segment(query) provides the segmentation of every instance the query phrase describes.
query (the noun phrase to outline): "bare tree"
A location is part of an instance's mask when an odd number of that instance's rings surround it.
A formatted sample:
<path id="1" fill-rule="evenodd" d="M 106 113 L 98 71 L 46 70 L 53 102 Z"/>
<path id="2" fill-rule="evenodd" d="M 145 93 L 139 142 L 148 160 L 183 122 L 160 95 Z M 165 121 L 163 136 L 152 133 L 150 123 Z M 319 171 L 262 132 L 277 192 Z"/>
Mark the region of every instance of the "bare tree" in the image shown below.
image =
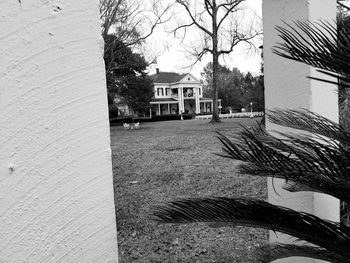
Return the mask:
<path id="1" fill-rule="evenodd" d="M 105 40 L 108 34 L 114 34 L 117 38 L 118 42 L 123 43 L 125 47 L 132 46 L 140 44 L 152 34 L 157 26 L 166 22 L 170 19 L 169 10 L 171 5 L 163 5 L 161 0 L 156 0 L 146 3 L 140 0 L 100 0 L 100 18 L 102 22 L 102 35 Z"/>
<path id="2" fill-rule="evenodd" d="M 348 12 L 350 11 L 349 1 L 347 0 L 338 0 L 337 3 L 339 7 Z"/>
<path id="3" fill-rule="evenodd" d="M 125 85 L 125 79 L 131 76 L 136 78 L 133 73 L 137 72 L 138 77 L 143 76 L 145 68 L 156 60 L 156 55 L 152 54 L 149 58 L 145 59 L 145 52 L 142 50 L 144 41 L 154 32 L 155 28 L 169 20 L 171 16 L 170 11 L 170 5 L 163 5 L 162 0 L 155 0 L 144 2 L 141 0 L 100 0 L 101 33 L 105 42 L 104 51 L 104 56 L 106 71 L 107 86 L 110 102 L 112 103 L 115 93 L 115 87 Z M 129 84 L 129 88 L 133 91 L 133 85 Z M 125 61 L 126 58 L 130 61 Z M 135 96 L 135 101 L 138 99 Z"/>
<path id="4" fill-rule="evenodd" d="M 189 27 L 194 27 L 200 30 L 202 34 L 202 43 L 200 48 L 193 48 L 192 53 L 196 58 L 195 63 L 201 60 L 208 53 L 212 53 L 213 73 L 212 79 L 213 81 L 213 115 L 210 123 L 220 122 L 218 110 L 218 91 L 217 86 L 218 78 L 219 58 L 221 55 L 230 54 L 239 43 L 245 43 L 251 46 L 253 45 L 253 39 L 262 33 L 260 29 L 256 29 L 254 23 L 251 21 L 250 25 L 243 25 L 243 17 L 238 15 L 242 8 L 242 4 L 246 0 L 203 0 L 199 1 L 183 0 L 176 0 L 176 3 L 182 6 L 188 15 L 189 21 L 185 23 L 178 24 L 177 28 L 173 31 L 175 35 L 180 30 L 184 30 L 184 38 Z"/>

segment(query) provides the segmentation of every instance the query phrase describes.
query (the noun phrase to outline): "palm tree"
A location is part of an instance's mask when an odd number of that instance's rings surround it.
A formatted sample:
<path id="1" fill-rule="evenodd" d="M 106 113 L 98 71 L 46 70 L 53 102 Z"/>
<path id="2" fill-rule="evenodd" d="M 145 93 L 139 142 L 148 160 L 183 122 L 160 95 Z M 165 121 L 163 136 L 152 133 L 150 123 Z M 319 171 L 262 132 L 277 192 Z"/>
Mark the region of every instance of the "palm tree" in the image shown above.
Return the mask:
<path id="1" fill-rule="evenodd" d="M 223 143 L 223 150 L 222 157 L 244 161 L 238 167 L 240 173 L 266 177 L 270 176 L 285 179 L 286 183 L 283 188 L 291 192 L 304 191 L 312 191 L 326 193 L 350 204 L 350 133 L 343 127 L 315 113 L 304 110 L 273 110 L 266 113 L 269 121 L 276 124 L 301 130 L 303 135 L 293 135 L 280 132 L 278 138 L 270 134 L 261 126 L 257 125 L 252 129 L 246 129 L 230 138 L 218 132 L 218 139 Z M 155 207 L 152 212 L 160 222 L 171 223 L 218 222 L 222 226 L 239 225 L 257 227 L 285 233 L 308 242 L 317 246 L 299 245 L 271 244 L 264 247 L 259 251 L 262 262 L 269 262 L 278 258 L 294 256 L 301 256 L 321 259 L 333 262 L 350 262 L 350 228 L 344 224 L 323 220 L 313 215 L 274 205 L 267 202 L 246 197 L 227 198 L 217 197 L 218 198 L 185 199 L 171 202 L 165 205 Z M 285 24 L 285 27 L 276 27 L 283 42 L 275 47 L 274 52 L 280 56 L 313 66 L 326 75 L 334 77 L 334 80 L 329 79 L 318 79 L 322 81 L 334 83 L 345 89 L 350 89 L 350 31 L 345 27 L 338 29 L 325 22 L 314 23 L 306 22 L 296 22 L 292 25 Z"/>

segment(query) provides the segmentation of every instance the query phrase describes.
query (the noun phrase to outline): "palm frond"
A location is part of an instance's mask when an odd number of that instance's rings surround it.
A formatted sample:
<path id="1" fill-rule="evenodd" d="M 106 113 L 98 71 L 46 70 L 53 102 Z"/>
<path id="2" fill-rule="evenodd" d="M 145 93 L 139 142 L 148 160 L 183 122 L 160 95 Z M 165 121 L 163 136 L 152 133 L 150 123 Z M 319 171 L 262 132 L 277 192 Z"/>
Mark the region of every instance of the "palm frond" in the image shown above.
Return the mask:
<path id="1" fill-rule="evenodd" d="M 259 258 L 258 262 L 263 263 L 269 263 L 275 260 L 284 258 L 293 257 L 303 257 L 317 259 L 334 263 L 350 263 L 350 258 L 348 257 L 340 256 L 339 254 L 329 251 L 326 249 L 318 247 L 314 247 L 306 245 L 283 244 L 281 243 L 270 243 L 272 244 L 265 245 L 259 248 L 254 251 L 255 256 Z"/>
<path id="2" fill-rule="evenodd" d="M 153 210 L 153 214 L 160 222 L 167 223 L 182 223 L 205 222 L 222 222 L 231 225 L 240 225 L 245 226 L 258 227 L 280 232 L 294 236 L 344 256 L 350 256 L 350 228 L 344 225 L 323 220 L 313 215 L 292 210 L 288 208 L 273 205 L 263 201 L 243 197 L 233 198 L 221 198 L 185 199 L 171 202 L 163 206 L 156 206 Z"/>
<path id="3" fill-rule="evenodd" d="M 220 133 L 218 137 L 222 143 L 224 153 L 218 155 L 243 161 L 245 162 L 237 167 L 241 173 L 259 176 L 271 176 L 284 179 L 303 185 L 309 189 L 316 189 L 321 192 L 329 194 L 345 201 L 350 201 L 350 150 L 342 145 L 350 143 L 350 134 L 344 129 L 337 124 L 317 114 L 312 113 L 308 111 L 300 111 L 288 110 L 284 111 L 278 110 L 274 110 L 267 113 L 267 118 L 273 123 L 293 128 L 302 130 L 305 135 L 299 135 L 282 133 L 278 133 L 279 138 L 274 137 L 260 126 L 253 127 L 249 129 L 245 129 L 231 139 Z M 286 190 L 294 191 L 298 189 L 286 185 Z"/>
<path id="4" fill-rule="evenodd" d="M 307 177 L 308 175 L 304 173 L 303 175 L 289 173 L 287 177 L 292 177 L 299 182 L 294 182 L 294 185 L 290 184 L 292 179 L 287 179 L 286 173 L 282 175 L 277 172 L 273 172 L 267 171 L 266 167 L 254 165 L 248 163 L 246 164 L 242 164 L 238 167 L 238 171 L 242 174 L 246 174 L 250 175 L 266 177 L 273 177 L 282 179 L 286 179 L 286 180 L 288 182 L 281 187 L 289 192 L 310 191 L 324 193 L 335 197 L 342 200 L 349 202 L 350 194 L 349 195 L 350 185 L 346 180 L 344 183 L 335 183 L 320 179 L 317 178 L 311 179 Z"/>
<path id="5" fill-rule="evenodd" d="M 298 21 L 291 25 L 285 23 L 285 27 L 277 26 L 276 29 L 279 33 L 279 35 L 283 42 L 274 47 L 273 52 L 278 55 L 285 58 L 301 62 L 329 72 L 335 76 L 339 75 L 345 82 L 339 83 L 345 87 L 350 88 L 350 38 L 349 33 L 345 27 L 338 30 L 336 27 L 327 22 L 317 22 L 319 23 L 303 22 Z M 335 79 L 334 84 L 339 84 Z"/>
<path id="6" fill-rule="evenodd" d="M 313 192 L 317 192 L 322 193 L 322 191 L 318 189 L 315 189 L 310 187 L 296 182 L 290 181 L 286 181 L 282 186 L 283 189 L 288 191 L 291 192 L 299 192 L 304 191 Z"/>
<path id="7" fill-rule="evenodd" d="M 338 124 L 316 113 L 306 110 L 294 110 L 286 109 L 284 110 L 278 109 L 268 111 L 266 115 L 268 120 L 273 123 L 276 124 L 305 131 L 324 136 L 332 140 L 335 140 L 343 144 L 350 144 L 350 132 L 349 132 Z"/>
<path id="8" fill-rule="evenodd" d="M 313 140 L 309 142 L 298 139 L 291 140 L 290 145 L 277 139 L 275 143 L 270 137 L 266 140 L 253 134 L 249 131 L 249 136 L 245 133 L 240 135 L 239 140 L 234 141 L 221 134 L 219 136 L 220 141 L 223 142 L 223 149 L 225 153 L 220 155 L 226 157 L 240 160 L 245 162 L 237 166 L 240 173 L 266 177 L 271 176 L 284 179 L 295 182 L 334 196 L 345 201 L 350 201 L 350 180 L 349 176 L 350 166 L 350 158 L 349 153 L 344 151 L 339 151 L 329 148 L 325 145 Z"/>

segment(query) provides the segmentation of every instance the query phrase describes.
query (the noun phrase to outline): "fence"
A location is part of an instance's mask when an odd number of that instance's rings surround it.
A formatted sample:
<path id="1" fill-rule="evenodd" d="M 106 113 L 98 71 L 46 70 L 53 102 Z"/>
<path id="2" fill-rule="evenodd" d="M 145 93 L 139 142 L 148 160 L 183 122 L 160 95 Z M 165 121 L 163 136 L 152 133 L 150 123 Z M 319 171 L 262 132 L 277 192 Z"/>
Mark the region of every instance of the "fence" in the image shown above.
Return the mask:
<path id="1" fill-rule="evenodd" d="M 220 119 L 238 118 L 256 117 L 260 117 L 264 116 L 264 112 L 241 112 L 237 113 L 233 113 L 223 114 L 219 114 Z M 212 115 L 199 115 L 194 117 L 196 118 L 194 119 L 211 119 L 212 117 Z"/>

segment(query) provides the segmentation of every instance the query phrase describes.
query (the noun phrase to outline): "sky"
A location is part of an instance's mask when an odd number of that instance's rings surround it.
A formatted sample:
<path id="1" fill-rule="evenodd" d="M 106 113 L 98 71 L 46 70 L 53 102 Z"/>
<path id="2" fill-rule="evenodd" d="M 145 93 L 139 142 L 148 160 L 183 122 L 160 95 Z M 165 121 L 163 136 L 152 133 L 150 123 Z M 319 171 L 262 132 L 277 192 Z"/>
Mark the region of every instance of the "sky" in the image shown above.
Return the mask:
<path id="1" fill-rule="evenodd" d="M 182 43 L 179 39 L 174 38 L 173 34 L 165 32 L 175 27 L 171 25 L 167 24 L 167 28 L 162 27 L 158 27 L 157 31 L 147 40 L 148 47 L 158 54 L 157 61 L 157 65 L 150 66 L 148 70 L 150 74 L 154 74 L 157 66 L 162 71 L 182 73 L 191 72 L 195 77 L 200 78 L 200 74 L 207 63 L 211 61 L 211 57 L 209 53 L 201 62 L 199 62 L 190 68 L 193 57 L 191 58 L 186 51 L 186 47 L 198 41 L 199 37 L 195 31 L 187 33 L 186 37 Z M 234 67 L 245 73 L 249 71 L 255 75 L 259 73 L 261 60 L 260 51 L 253 52 L 249 52 L 246 47 L 241 46 L 237 46 L 231 54 L 220 60 L 220 63 L 225 65 L 231 69 Z M 262 15 L 262 0 L 247 0 L 247 5 L 260 19 Z M 256 45 L 261 45 L 262 43 L 260 39 Z M 179 10 L 180 13 L 183 10 Z M 183 15 L 187 15 L 184 12 Z"/>

